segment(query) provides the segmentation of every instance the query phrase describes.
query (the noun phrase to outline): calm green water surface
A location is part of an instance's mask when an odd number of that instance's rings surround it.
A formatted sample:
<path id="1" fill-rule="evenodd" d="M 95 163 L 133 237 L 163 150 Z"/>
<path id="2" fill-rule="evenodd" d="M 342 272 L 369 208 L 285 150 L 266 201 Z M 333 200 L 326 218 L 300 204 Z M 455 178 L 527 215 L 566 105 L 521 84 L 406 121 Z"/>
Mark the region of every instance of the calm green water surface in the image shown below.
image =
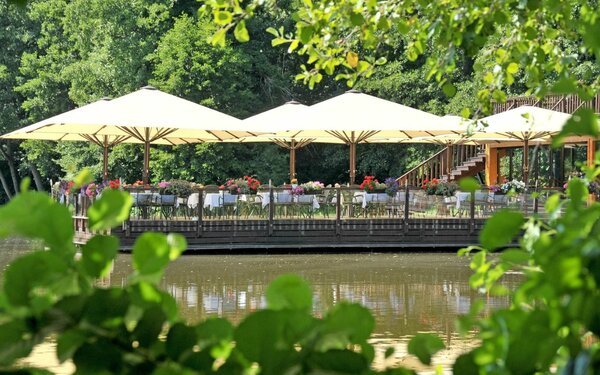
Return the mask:
<path id="1" fill-rule="evenodd" d="M 302 275 L 313 285 L 314 314 L 321 317 L 326 310 L 339 301 L 346 300 L 359 303 L 369 308 L 375 317 L 376 326 L 372 341 L 381 355 L 388 346 L 395 346 L 397 353 L 385 363 L 401 363 L 414 366 L 413 360 L 406 354 L 406 343 L 416 332 L 433 332 L 440 335 L 449 349 L 439 354 L 437 362 L 446 367 L 458 353 L 463 352 L 473 345 L 472 338 L 461 338 L 455 331 L 454 320 L 459 314 L 467 312 L 475 299 L 480 298 L 486 302 L 485 314 L 495 308 L 505 306 L 510 302 L 505 298 L 486 297 L 471 290 L 467 284 L 471 272 L 468 259 L 458 257 L 453 253 L 361 253 L 355 254 L 251 255 L 184 255 L 169 266 L 161 283 L 163 288 L 177 299 L 183 316 L 192 323 L 212 315 L 222 316 L 238 322 L 247 314 L 265 306 L 265 290 L 269 282 L 281 274 L 293 272 Z M 131 270 L 131 255 L 119 254 L 110 276 L 102 282 L 106 285 L 124 285 Z M 12 258 L 27 251 L 22 242 L 6 241 L 0 244 L 0 264 L 3 269 Z M 503 283 L 511 289 L 518 280 L 519 275 L 506 275 Z"/>

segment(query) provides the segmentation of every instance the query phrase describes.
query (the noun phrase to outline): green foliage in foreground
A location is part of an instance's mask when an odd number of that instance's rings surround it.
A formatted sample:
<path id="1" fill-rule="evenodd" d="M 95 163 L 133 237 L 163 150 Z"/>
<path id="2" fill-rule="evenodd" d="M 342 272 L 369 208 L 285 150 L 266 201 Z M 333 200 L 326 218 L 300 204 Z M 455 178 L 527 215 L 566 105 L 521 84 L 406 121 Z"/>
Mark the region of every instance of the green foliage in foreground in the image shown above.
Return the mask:
<path id="1" fill-rule="evenodd" d="M 96 279 L 107 275 L 118 250 L 118 240 L 112 236 L 96 235 L 82 247 L 80 256 L 76 258 L 70 214 L 66 207 L 56 204 L 46 194 L 24 191 L 0 210 L 0 236 L 17 235 L 41 240 L 46 249 L 31 253 L 14 261 L 5 272 L 4 289 L 0 297 L 0 370 L 11 368 L 17 359 L 27 356 L 34 346 L 50 336 L 57 338 L 57 356 L 60 361 L 73 360 L 79 374 L 186 374 L 209 373 L 229 374 L 250 373 L 274 374 L 289 373 L 345 373 L 360 374 L 373 373 L 370 367 L 375 351 L 367 341 L 374 327 L 374 319 L 368 310 L 358 304 L 339 303 L 320 320 L 312 316 L 312 292 L 306 281 L 295 275 L 284 275 L 275 280 L 267 290 L 267 309 L 250 314 L 236 328 L 226 319 L 213 318 L 196 325 L 187 324 L 179 317 L 175 299 L 158 287 L 164 268 L 184 251 L 186 244 L 182 235 L 146 233 L 139 237 L 133 249 L 133 271 L 126 286 L 102 288 L 95 284 Z M 131 207 L 132 200 L 129 194 L 119 191 L 105 193 L 90 209 L 90 226 L 100 231 L 113 227 Z M 415 343 L 414 352 L 427 359 L 443 346 L 439 338 L 431 338 Z M 395 369 L 382 373 L 411 375 L 412 371 Z"/>
<path id="2" fill-rule="evenodd" d="M 320 319 L 312 316 L 312 293 L 306 282 L 296 275 L 284 275 L 273 281 L 266 293 L 267 309 L 250 314 L 236 327 L 225 319 L 212 318 L 195 325 L 188 324 L 179 317 L 175 299 L 158 287 L 165 267 L 185 250 L 186 244 L 183 236 L 146 233 L 139 237 L 133 248 L 133 271 L 124 287 L 99 287 L 95 280 L 107 275 L 118 250 L 118 240 L 112 236 L 96 235 L 76 254 L 69 211 L 44 194 L 28 191 L 25 185 L 21 193 L 7 205 L 0 208 L 0 237 L 15 235 L 37 239 L 46 250 L 30 253 L 12 262 L 4 274 L 4 288 L 0 295 L 0 370 L 10 370 L 17 360 L 28 355 L 34 346 L 50 336 L 57 339 L 57 356 L 60 361 L 73 360 L 79 374 L 283 374 L 372 374 L 373 348 L 368 341 L 374 327 L 374 319 L 368 310 L 358 304 L 338 303 Z M 549 199 L 545 209 L 553 215 L 549 223 L 523 218 L 518 213 L 503 211 L 490 220 L 481 234 L 481 243 L 491 248 L 503 247 L 524 230 L 520 247 L 507 250 L 491 258 L 485 248 L 466 248 L 463 253 L 479 250 L 473 257 L 471 267 L 475 272 L 470 281 L 473 287 L 492 294 L 512 294 L 513 304 L 508 308 L 495 311 L 485 318 L 479 318 L 482 305 L 476 303 L 469 314 L 458 319 L 462 331 L 478 330 L 479 345 L 456 359 L 454 374 L 531 374 L 536 373 L 595 374 L 600 366 L 600 294 L 597 286 L 600 281 L 600 204 L 586 205 L 587 188 L 584 180 L 573 179 L 568 185 L 568 201 L 556 196 Z M 103 195 L 90 209 L 90 226 L 98 230 L 108 229 L 121 222 L 133 201 L 126 192 L 112 191 Z M 418 335 L 408 344 L 408 350 L 426 364 L 430 364 L 432 356 L 445 346 L 435 335 Z M 523 281 L 514 292 L 495 284 L 507 270 L 521 270 L 524 274 Z M 410 369 L 383 369 L 384 374 L 415 374 Z M 588 179 L 597 176 L 600 171 L 589 168 Z M 37 369 L 25 369 L 24 373 L 48 373 Z M 564 208 L 562 216 L 555 215 Z"/>

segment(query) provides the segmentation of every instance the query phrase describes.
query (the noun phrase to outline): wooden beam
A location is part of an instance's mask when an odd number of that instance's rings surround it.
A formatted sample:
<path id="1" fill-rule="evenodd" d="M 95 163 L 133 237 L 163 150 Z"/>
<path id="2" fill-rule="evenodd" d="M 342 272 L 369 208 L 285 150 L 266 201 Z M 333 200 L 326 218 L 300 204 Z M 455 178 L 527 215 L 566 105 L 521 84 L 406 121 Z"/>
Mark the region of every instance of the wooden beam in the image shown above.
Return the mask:
<path id="1" fill-rule="evenodd" d="M 587 166 L 589 166 L 593 165 L 595 157 L 596 149 L 596 140 L 590 137 L 587 141 L 587 156 L 586 160 Z"/>
<path id="2" fill-rule="evenodd" d="M 498 172 L 498 149 L 486 145 L 486 160 L 485 164 L 486 184 L 489 186 L 497 184 L 499 175 Z"/>

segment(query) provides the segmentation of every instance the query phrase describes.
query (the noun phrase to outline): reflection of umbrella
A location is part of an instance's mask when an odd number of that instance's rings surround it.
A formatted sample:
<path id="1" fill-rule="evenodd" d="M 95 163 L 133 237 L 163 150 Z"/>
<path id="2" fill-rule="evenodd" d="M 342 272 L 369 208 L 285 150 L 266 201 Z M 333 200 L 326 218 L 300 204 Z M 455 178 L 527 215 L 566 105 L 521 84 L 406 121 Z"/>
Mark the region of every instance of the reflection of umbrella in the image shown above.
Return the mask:
<path id="1" fill-rule="evenodd" d="M 85 134 L 97 137 L 107 136 L 130 137 L 128 141 L 144 143 L 144 162 L 143 179 L 147 184 L 149 173 L 149 154 L 150 144 L 168 144 L 173 145 L 200 142 L 213 142 L 231 138 L 236 138 L 255 135 L 255 133 L 244 131 L 240 120 L 181 98 L 160 91 L 148 86 L 137 91 L 109 101 L 101 108 L 95 108 L 87 112 L 88 118 L 76 123 L 55 123 L 47 124 L 39 129 L 43 132 L 56 133 Z"/>
<path id="2" fill-rule="evenodd" d="M 89 141 L 98 145 L 103 148 L 103 178 L 108 179 L 108 151 L 110 147 L 128 141 L 132 141 L 128 135 L 99 135 L 88 133 L 71 133 L 68 124 L 83 124 L 89 121 L 90 116 L 94 116 L 99 112 L 104 111 L 110 99 L 103 98 L 97 101 L 58 115 L 28 126 L 14 131 L 1 137 L 7 139 L 26 139 L 41 140 L 64 141 Z M 49 125 L 61 125 L 56 132 L 49 132 Z"/>
<path id="3" fill-rule="evenodd" d="M 231 141 L 244 142 L 271 142 L 289 150 L 289 168 L 290 180 L 296 177 L 295 161 L 296 159 L 296 150 L 301 148 L 315 141 L 315 138 L 309 138 L 295 137 L 285 132 L 289 129 L 299 129 L 305 126 L 309 113 L 309 107 L 293 100 L 280 106 L 248 118 L 242 121 L 249 130 L 282 134 L 264 134 Z M 339 139 L 332 136 L 319 138 L 321 142 L 325 141 L 328 143 L 343 143 Z"/>
<path id="4" fill-rule="evenodd" d="M 281 137 L 299 139 L 313 139 L 313 142 L 328 143 L 343 143 L 350 145 L 350 183 L 355 183 L 356 165 L 356 144 L 361 143 L 368 143 L 372 141 L 393 138 L 410 138 L 429 135 L 444 134 L 450 132 L 438 123 L 440 117 L 415 109 L 352 90 L 346 93 L 324 101 L 309 107 L 305 121 L 289 124 L 287 131 L 281 132 L 276 132 L 274 137 Z"/>
<path id="5" fill-rule="evenodd" d="M 503 137 L 506 139 L 518 140 L 523 142 L 523 178 L 526 184 L 528 183 L 529 157 L 529 142 L 533 140 L 542 140 L 558 133 L 571 115 L 564 113 L 537 107 L 526 106 L 522 106 L 517 108 L 486 117 L 479 121 L 487 126 L 484 133 L 475 134 L 473 138 L 485 136 L 484 134 Z"/>

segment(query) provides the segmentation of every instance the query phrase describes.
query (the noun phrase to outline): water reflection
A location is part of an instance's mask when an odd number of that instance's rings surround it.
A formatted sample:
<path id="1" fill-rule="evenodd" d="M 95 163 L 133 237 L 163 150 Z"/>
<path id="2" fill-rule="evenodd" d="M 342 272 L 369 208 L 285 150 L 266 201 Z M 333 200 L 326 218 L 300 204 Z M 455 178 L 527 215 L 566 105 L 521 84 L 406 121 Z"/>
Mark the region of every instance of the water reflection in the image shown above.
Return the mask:
<path id="1" fill-rule="evenodd" d="M 292 272 L 302 275 L 311 283 L 314 291 L 314 315 L 320 316 L 338 301 L 345 300 L 360 303 L 371 310 L 377 322 L 375 333 L 389 337 L 401 337 L 423 331 L 437 332 L 445 336 L 447 341 L 451 341 L 456 315 L 468 312 L 473 299 L 482 297 L 468 287 L 468 279 L 471 274 L 467 259 L 444 253 L 412 253 L 408 254 L 319 254 L 297 255 L 221 255 L 185 256 L 172 263 L 167 270 L 162 281 L 162 287 L 174 296 L 180 304 L 182 315 L 188 320 L 194 322 L 211 315 L 226 317 L 237 322 L 247 314 L 265 306 L 265 290 L 269 282 L 281 274 Z M 131 256 L 119 255 L 109 282 L 114 285 L 124 284 L 131 269 Z M 486 301 L 488 310 L 509 304 L 507 298 L 488 297 Z M 509 288 L 513 286 L 519 276 L 509 275 L 503 282 Z"/>

